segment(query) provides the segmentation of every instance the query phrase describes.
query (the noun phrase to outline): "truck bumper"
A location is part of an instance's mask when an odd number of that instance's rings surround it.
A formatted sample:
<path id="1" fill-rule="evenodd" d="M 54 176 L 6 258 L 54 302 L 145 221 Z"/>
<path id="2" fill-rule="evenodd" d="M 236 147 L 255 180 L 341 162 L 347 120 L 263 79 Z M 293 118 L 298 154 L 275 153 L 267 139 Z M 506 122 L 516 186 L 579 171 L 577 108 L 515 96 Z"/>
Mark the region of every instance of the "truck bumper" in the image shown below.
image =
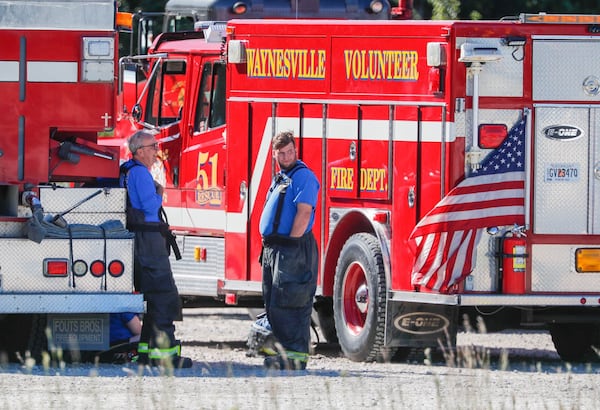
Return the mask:
<path id="1" fill-rule="evenodd" d="M 120 293 L 104 293 L 52 294 L 28 293 L 16 294 L 0 294 L 0 314 L 29 314 L 54 313 L 58 314 L 71 313 L 107 313 L 128 312 L 143 313 L 145 310 L 145 305 L 142 294 Z"/>

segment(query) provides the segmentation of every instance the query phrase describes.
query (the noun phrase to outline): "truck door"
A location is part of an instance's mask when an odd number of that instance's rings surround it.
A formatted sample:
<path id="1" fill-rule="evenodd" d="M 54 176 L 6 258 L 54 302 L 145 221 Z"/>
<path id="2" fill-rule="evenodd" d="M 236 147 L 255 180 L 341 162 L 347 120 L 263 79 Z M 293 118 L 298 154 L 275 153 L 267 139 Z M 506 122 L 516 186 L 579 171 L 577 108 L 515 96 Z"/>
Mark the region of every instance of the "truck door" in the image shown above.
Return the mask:
<path id="1" fill-rule="evenodd" d="M 184 144 L 181 154 L 180 188 L 186 213 L 184 226 L 208 230 L 212 234 L 222 234 L 225 230 L 224 172 L 226 159 L 224 150 L 225 126 L 225 65 L 213 59 L 201 62 L 201 74 L 188 90 L 191 94 L 189 98 L 190 110 L 184 115 L 182 129 Z"/>

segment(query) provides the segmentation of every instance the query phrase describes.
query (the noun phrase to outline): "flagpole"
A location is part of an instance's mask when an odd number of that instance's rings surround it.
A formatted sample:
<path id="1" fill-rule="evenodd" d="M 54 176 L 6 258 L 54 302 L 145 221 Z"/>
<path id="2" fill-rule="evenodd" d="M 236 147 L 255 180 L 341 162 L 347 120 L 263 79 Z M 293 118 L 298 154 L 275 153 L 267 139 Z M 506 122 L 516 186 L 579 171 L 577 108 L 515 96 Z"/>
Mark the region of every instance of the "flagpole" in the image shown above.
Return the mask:
<path id="1" fill-rule="evenodd" d="M 524 224 L 525 230 L 528 230 L 530 225 L 530 200 L 531 196 L 530 193 L 531 177 L 530 173 L 531 169 L 531 161 L 532 157 L 531 152 L 532 141 L 531 140 L 532 136 L 531 129 L 531 110 L 525 106 L 522 114 L 526 116 L 525 137 L 525 165 L 524 170 L 525 178 L 524 185 L 525 189 L 524 196 Z"/>

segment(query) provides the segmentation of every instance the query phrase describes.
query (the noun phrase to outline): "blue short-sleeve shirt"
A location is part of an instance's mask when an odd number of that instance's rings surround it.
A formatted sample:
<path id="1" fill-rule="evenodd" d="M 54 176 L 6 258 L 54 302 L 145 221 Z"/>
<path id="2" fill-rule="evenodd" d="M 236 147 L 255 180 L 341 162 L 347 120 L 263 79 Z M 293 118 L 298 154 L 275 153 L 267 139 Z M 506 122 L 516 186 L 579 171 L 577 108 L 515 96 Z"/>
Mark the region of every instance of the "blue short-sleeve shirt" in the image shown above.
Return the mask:
<path id="1" fill-rule="evenodd" d="M 132 159 L 123 165 L 130 168 L 125 177 L 128 194 L 129 199 L 133 208 L 138 209 L 144 212 L 146 222 L 159 222 L 159 211 L 162 204 L 162 196 L 157 193 L 154 180 L 149 170 L 143 164 L 138 161 Z M 122 187 L 126 185 L 122 179 L 120 184 Z"/>
<path id="2" fill-rule="evenodd" d="M 297 211 L 297 203 L 303 203 L 308 204 L 312 206 L 313 210 L 306 232 L 310 231 L 314 224 L 314 212 L 317 202 L 320 185 L 315 175 L 302 161 L 298 160 L 295 168 L 299 166 L 301 168 L 286 171 L 282 173 L 289 182 L 285 196 L 277 234 L 287 236 L 290 234 Z M 267 197 L 260 220 L 259 229 L 262 236 L 267 236 L 273 234 L 273 225 L 281 190 L 285 185 L 282 183 L 277 183 L 277 179 L 283 179 L 276 177 L 272 184 Z M 291 178 L 287 177 L 288 174 L 292 174 Z"/>
<path id="3" fill-rule="evenodd" d="M 136 315 L 135 313 L 126 312 L 122 313 L 110 313 L 110 343 L 127 340 L 133 336 L 127 325 Z"/>

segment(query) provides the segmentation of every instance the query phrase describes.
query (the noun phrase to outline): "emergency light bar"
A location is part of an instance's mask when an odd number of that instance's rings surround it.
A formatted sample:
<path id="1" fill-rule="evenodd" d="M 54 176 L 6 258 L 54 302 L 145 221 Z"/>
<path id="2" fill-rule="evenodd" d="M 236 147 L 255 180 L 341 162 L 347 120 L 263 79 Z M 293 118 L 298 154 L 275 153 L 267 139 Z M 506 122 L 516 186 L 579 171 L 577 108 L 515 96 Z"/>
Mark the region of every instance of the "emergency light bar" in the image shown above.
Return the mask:
<path id="1" fill-rule="evenodd" d="M 518 20 L 522 23 L 534 23 L 557 24 L 600 24 L 600 15 L 586 15 L 564 14 L 547 14 L 543 13 L 535 14 L 531 14 L 521 13 Z"/>

